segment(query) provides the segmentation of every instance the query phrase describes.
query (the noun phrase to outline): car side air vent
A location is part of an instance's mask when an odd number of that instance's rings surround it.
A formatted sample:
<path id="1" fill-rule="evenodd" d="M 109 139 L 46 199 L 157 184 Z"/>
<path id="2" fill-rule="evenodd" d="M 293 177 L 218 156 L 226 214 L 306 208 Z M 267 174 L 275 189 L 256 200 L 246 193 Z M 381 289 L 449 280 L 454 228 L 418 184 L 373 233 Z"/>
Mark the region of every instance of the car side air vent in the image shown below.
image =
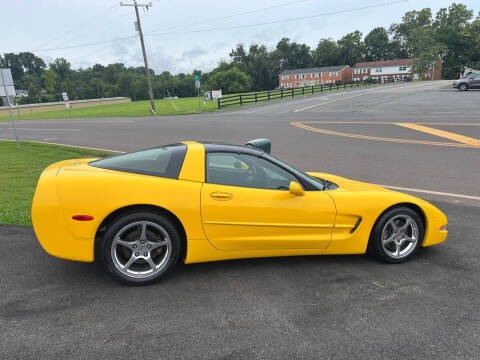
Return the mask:
<path id="1" fill-rule="evenodd" d="M 260 138 L 262 139 L 256 139 L 248 141 L 245 145 L 245 146 L 252 147 L 259 149 L 265 152 L 266 153 L 270 153 L 271 151 L 271 142 L 269 139 L 265 138 Z"/>
<path id="2" fill-rule="evenodd" d="M 349 232 L 353 234 L 356 230 L 360 224 L 362 220 L 361 216 L 357 221 L 355 225 L 351 230 L 351 231 Z"/>

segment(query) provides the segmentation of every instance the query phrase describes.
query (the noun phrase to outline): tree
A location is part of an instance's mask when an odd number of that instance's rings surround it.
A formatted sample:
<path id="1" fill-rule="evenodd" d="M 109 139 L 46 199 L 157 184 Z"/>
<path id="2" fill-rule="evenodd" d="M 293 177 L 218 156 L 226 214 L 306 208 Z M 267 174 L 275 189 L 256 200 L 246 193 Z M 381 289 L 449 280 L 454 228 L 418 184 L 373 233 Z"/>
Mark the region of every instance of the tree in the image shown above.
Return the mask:
<path id="1" fill-rule="evenodd" d="M 207 86 L 210 89 L 222 89 L 224 93 L 236 93 L 250 91 L 252 86 L 252 80 L 248 74 L 241 72 L 238 68 L 234 67 L 228 70 L 217 72 L 209 78 Z"/>
<path id="2" fill-rule="evenodd" d="M 386 29 L 382 27 L 377 27 L 370 31 L 365 37 L 364 41 L 365 49 L 365 61 L 381 61 L 393 58 L 392 57 L 391 45 L 389 39 L 388 34 Z"/>
<path id="3" fill-rule="evenodd" d="M 318 44 L 313 54 L 315 66 L 327 66 L 340 65 L 340 52 L 336 42 L 331 39 L 321 39 Z"/>
<path id="4" fill-rule="evenodd" d="M 419 59 L 413 66 L 413 71 L 416 73 L 422 73 L 426 71 L 434 61 L 440 61 L 440 55 L 445 47 L 442 43 L 436 41 L 434 31 L 431 29 L 419 29 L 413 33 L 415 39 L 412 43 L 413 51 L 415 57 Z"/>
<path id="5" fill-rule="evenodd" d="M 232 49 L 232 50 L 229 55 L 232 61 L 233 62 L 237 64 L 248 64 L 248 62 L 247 53 L 245 52 L 244 45 L 242 44 L 237 44 L 237 45 L 236 49 Z"/>
<path id="6" fill-rule="evenodd" d="M 23 101 L 21 102 L 26 103 L 39 103 L 40 101 L 40 92 L 38 88 L 32 83 L 28 88 L 28 96 L 24 98 L 22 98 Z"/>
<path id="7" fill-rule="evenodd" d="M 44 61 L 40 58 L 29 52 L 23 52 L 18 54 L 19 59 L 25 72 L 26 72 L 33 75 L 41 75 L 45 69 L 46 65 Z"/>
<path id="8" fill-rule="evenodd" d="M 20 85 L 18 83 L 22 81 L 23 75 L 23 67 L 22 62 L 20 58 L 17 54 L 11 53 L 5 53 L 2 58 L 0 55 L 0 63 L 1 67 L 6 68 L 10 68 L 12 75 L 12 77 L 16 85 Z"/>
<path id="9" fill-rule="evenodd" d="M 362 61 L 364 56 L 364 44 L 362 40 L 362 33 L 357 30 L 342 37 L 337 43 L 339 49 L 340 55 L 340 60 L 341 64 L 347 64 L 351 66 L 358 62 Z"/>
<path id="10" fill-rule="evenodd" d="M 304 68 L 309 67 L 313 65 L 313 57 L 309 47 L 305 44 L 299 44 L 295 42 L 291 43 L 289 38 L 282 38 L 277 44 L 273 56 L 277 59 L 279 71 L 286 69 Z"/>
<path id="11" fill-rule="evenodd" d="M 465 43 L 470 45 L 465 49 L 465 55 L 468 60 L 466 60 L 464 65 L 476 68 L 480 68 L 480 16 L 469 24 L 461 31 L 461 35 Z"/>
<path id="12" fill-rule="evenodd" d="M 416 36 L 420 30 L 428 30 L 432 25 L 432 14 L 430 8 L 425 8 L 417 12 L 416 10 L 405 13 L 402 19 L 402 22 L 398 24 L 395 23 L 391 25 L 389 31 L 392 35 L 392 41 L 393 45 L 392 48 L 396 57 L 399 58 L 408 58 L 414 56 L 414 44 Z"/>
<path id="13" fill-rule="evenodd" d="M 47 94 L 51 96 L 49 100 L 52 101 L 54 100 L 55 87 L 59 77 L 58 76 L 52 69 L 49 69 L 44 72 L 41 76 L 43 87 L 47 92 Z"/>
<path id="14" fill-rule="evenodd" d="M 62 82 L 66 77 L 71 71 L 71 64 L 64 58 L 56 58 L 54 62 L 49 64 L 50 69 L 54 70 L 57 74 Z"/>
<path id="15" fill-rule="evenodd" d="M 458 73 L 462 71 L 464 66 L 471 61 L 471 53 L 469 53 L 470 47 L 475 46 L 475 43 L 470 43 L 467 38 L 465 29 L 469 26 L 469 22 L 473 16 L 473 11 L 467 9 L 466 5 L 453 3 L 448 9 L 444 8 L 440 9 L 437 13 L 434 21 L 432 25 L 434 36 L 436 42 L 443 45 L 440 50 L 439 54 L 444 62 L 443 73 L 444 77 L 451 78 L 456 77 Z"/>

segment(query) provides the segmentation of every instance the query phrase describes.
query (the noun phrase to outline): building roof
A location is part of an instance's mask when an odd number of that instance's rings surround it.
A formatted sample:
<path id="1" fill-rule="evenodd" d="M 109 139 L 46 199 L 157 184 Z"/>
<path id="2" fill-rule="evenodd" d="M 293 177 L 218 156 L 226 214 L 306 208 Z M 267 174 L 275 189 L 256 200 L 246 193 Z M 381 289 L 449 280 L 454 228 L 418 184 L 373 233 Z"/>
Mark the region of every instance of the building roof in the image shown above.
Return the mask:
<path id="1" fill-rule="evenodd" d="M 395 66 L 410 65 L 420 60 L 417 58 L 411 58 L 409 59 L 403 59 L 387 60 L 383 61 L 365 62 L 361 62 L 357 63 L 352 67 L 355 68 L 365 68 L 374 67 Z"/>
<path id="2" fill-rule="evenodd" d="M 339 65 L 337 66 L 318 67 L 308 68 L 287 70 L 285 70 L 280 73 L 280 75 L 287 75 L 303 73 L 317 73 L 330 72 L 334 72 L 339 71 L 350 65 Z"/>

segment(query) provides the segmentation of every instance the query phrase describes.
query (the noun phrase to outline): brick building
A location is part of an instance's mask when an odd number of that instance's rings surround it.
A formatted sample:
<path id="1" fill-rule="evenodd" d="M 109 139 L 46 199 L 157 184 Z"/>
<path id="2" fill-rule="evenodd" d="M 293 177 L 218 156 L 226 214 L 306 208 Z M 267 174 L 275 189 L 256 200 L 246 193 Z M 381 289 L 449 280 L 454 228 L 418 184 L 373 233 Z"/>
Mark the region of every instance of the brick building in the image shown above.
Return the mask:
<path id="1" fill-rule="evenodd" d="M 364 62 L 358 63 L 353 66 L 353 77 L 354 81 L 372 79 L 379 81 L 388 78 L 398 78 L 396 79 L 408 78 L 412 80 L 422 79 L 440 80 L 441 78 L 442 63 L 438 61 L 432 63 L 427 71 L 421 74 L 413 73 L 412 65 L 419 60 L 415 58 L 411 59 L 403 59 L 369 62 Z"/>
<path id="2" fill-rule="evenodd" d="M 280 88 L 298 88 L 315 85 L 335 83 L 335 81 L 339 81 L 343 82 L 352 80 L 352 68 L 348 65 L 342 65 L 338 66 L 319 67 L 301 69 L 285 70 L 279 74 L 279 84 Z"/>

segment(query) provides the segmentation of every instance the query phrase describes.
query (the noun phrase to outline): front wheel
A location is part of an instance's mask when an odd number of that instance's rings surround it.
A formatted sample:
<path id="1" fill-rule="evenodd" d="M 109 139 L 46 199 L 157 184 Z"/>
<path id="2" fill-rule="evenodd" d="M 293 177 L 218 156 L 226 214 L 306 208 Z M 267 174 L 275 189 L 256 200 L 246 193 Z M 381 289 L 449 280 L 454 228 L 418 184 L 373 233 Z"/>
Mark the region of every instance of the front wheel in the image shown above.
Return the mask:
<path id="1" fill-rule="evenodd" d="M 468 89 L 468 85 L 464 83 L 463 83 L 459 85 L 458 89 L 461 91 L 467 91 Z"/>
<path id="2" fill-rule="evenodd" d="M 106 269 L 116 280 L 131 285 L 144 285 L 156 282 L 167 273 L 173 269 L 179 257 L 181 243 L 179 234 L 176 228 L 168 218 L 149 212 L 133 212 L 118 218 L 108 227 L 101 248 L 101 258 Z"/>
<path id="3" fill-rule="evenodd" d="M 369 252 L 379 259 L 389 263 L 401 263 L 406 261 L 419 251 L 424 235 L 424 227 L 423 222 L 419 215 L 411 209 L 406 207 L 399 207 L 391 210 L 382 215 L 376 223 L 372 232 L 369 243 Z"/>

